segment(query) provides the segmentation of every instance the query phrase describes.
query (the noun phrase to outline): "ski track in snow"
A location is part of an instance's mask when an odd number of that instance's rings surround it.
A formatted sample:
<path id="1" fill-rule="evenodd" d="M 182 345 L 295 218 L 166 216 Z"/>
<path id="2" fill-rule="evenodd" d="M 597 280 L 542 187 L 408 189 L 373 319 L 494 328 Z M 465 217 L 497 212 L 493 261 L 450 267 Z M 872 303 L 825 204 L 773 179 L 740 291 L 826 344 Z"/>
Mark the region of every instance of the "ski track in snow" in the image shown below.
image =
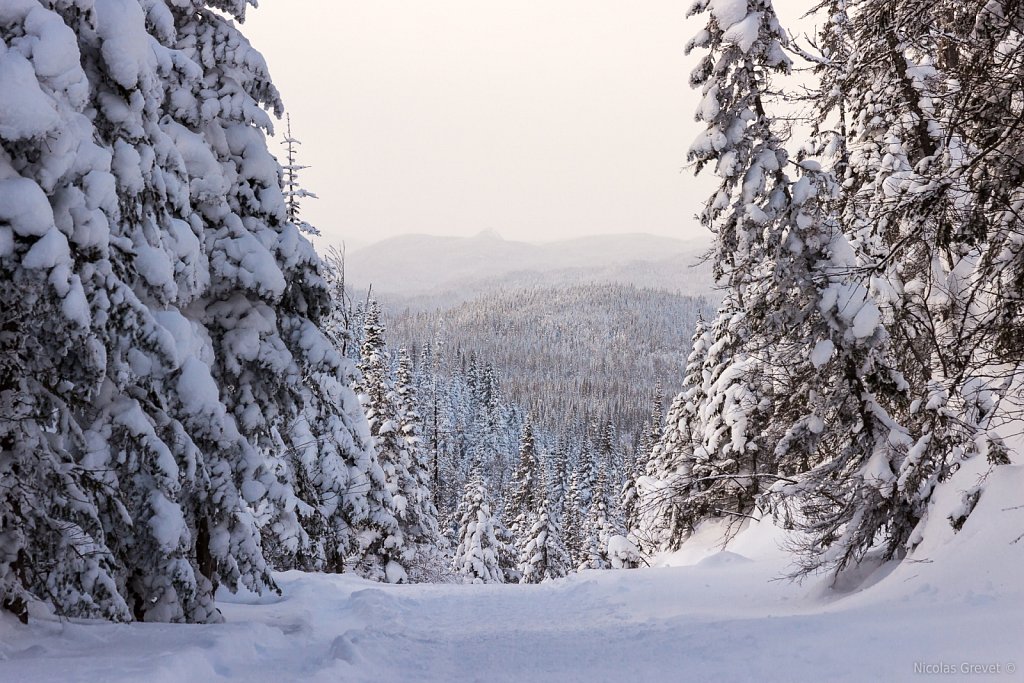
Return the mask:
<path id="1" fill-rule="evenodd" d="M 0 679 L 7 681 L 204 681 L 237 679 L 251 681 L 633 681 L 912 680 L 915 662 L 1006 662 L 1024 633 L 1021 612 L 999 607 L 994 597 L 976 596 L 954 604 L 911 599 L 884 605 L 848 606 L 849 597 L 825 608 L 792 583 L 766 582 L 762 566 L 751 572 L 752 563 L 713 563 L 627 572 L 585 572 L 562 581 L 536 586 L 383 586 L 355 578 L 287 573 L 280 576 L 285 595 L 278 602 L 221 604 L 229 623 L 215 626 L 133 625 L 47 623 L 24 629 L 5 624 Z"/>
<path id="2" fill-rule="evenodd" d="M 219 603 L 228 623 L 217 625 L 123 624 L 35 620 L 26 629 L 8 615 L 0 615 L 0 682 L 93 681 L 201 682 L 210 681 L 589 681 L 805 681 L 1024 680 L 1024 671 L 1008 672 L 1007 667 L 1024 665 L 1024 594 L 1019 576 L 1024 542 L 1012 542 L 1024 529 L 1024 508 L 1019 503 L 1024 467 L 1005 467 L 993 479 L 963 531 L 953 535 L 943 513 L 959 500 L 953 492 L 939 497 L 924 540 L 912 559 L 854 577 L 857 590 L 835 591 L 818 578 L 799 584 L 776 579 L 785 571 L 789 556 L 779 548 L 784 533 L 767 521 L 750 526 L 721 551 L 721 528 L 705 527 L 678 552 L 661 560 L 670 566 L 624 571 L 589 571 L 540 585 L 382 585 L 348 575 L 278 574 L 283 596 L 223 595 Z M 929 675 L 915 671 L 915 664 L 951 666 L 955 673 Z M 964 664 L 1000 667 L 1000 673 L 961 675 Z M 961 484 L 978 475 L 963 468 Z"/>

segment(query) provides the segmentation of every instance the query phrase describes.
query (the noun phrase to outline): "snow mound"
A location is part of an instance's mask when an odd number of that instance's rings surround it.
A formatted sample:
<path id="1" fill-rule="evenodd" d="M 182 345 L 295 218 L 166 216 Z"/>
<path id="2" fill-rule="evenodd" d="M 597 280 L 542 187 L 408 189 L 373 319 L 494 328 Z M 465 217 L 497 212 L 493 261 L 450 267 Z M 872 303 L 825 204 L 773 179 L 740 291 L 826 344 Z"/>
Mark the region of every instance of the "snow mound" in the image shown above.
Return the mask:
<path id="1" fill-rule="evenodd" d="M 712 566 L 710 567 L 750 563 L 754 560 L 739 554 L 728 551 L 723 551 L 707 556 L 697 564 L 701 566 Z"/>

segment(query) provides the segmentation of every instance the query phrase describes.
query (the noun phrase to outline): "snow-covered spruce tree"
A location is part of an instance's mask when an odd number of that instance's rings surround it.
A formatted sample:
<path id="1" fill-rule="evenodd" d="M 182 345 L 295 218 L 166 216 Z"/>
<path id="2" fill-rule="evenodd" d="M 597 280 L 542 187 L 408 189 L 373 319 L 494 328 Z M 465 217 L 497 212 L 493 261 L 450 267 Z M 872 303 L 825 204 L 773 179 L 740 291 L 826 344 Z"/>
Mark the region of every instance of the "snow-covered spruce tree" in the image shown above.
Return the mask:
<path id="1" fill-rule="evenodd" d="M 301 200 L 305 198 L 318 198 L 315 194 L 303 188 L 299 182 L 299 171 L 309 167 L 297 163 L 297 147 L 302 143 L 292 135 L 290 113 L 286 118 L 286 134 L 281 143 L 286 146 L 286 158 L 287 164 L 283 166 L 284 173 L 283 186 L 287 209 L 288 220 L 303 232 L 308 234 L 319 235 L 319 230 L 301 218 Z"/>
<path id="2" fill-rule="evenodd" d="M 991 215 L 985 208 L 990 191 L 971 187 L 984 172 L 962 124 L 971 118 L 965 99 L 976 100 L 975 92 L 964 94 L 956 45 L 970 45 L 975 20 L 947 3 L 910 3 L 899 6 L 867 0 L 836 7 L 820 41 L 825 48 L 818 67 L 823 83 L 819 122 L 831 115 L 840 134 L 833 144 L 835 173 L 843 177 L 843 192 L 831 206 L 857 251 L 832 248 L 823 302 L 840 299 L 832 312 L 820 306 L 834 329 L 845 330 L 845 345 L 834 337 L 818 343 L 837 346 L 842 380 L 817 397 L 847 407 L 817 408 L 811 425 L 823 433 L 809 438 L 829 459 L 789 492 L 802 491 L 801 528 L 811 531 L 809 569 L 824 564 L 841 568 L 877 547 L 883 558 L 899 557 L 920 539 L 915 531 L 926 514 L 933 490 L 966 458 L 982 452 L 994 463 L 1006 462 L 1006 448 L 990 430 L 1001 387 L 987 379 L 994 363 L 1009 360 L 996 352 L 998 331 L 989 282 L 998 281 L 997 271 L 983 272 Z M 844 437 L 851 413 L 864 418 L 853 422 L 857 437 Z M 816 419 L 837 411 L 822 427 Z M 871 277 L 849 278 L 855 268 Z M 807 179 L 821 188 L 821 174 Z M 840 397 L 836 389 L 856 395 L 852 398 Z M 877 329 L 879 313 L 886 329 Z"/>
<path id="3" fill-rule="evenodd" d="M 285 544 L 269 541 L 265 544 L 278 566 L 320 571 L 343 572 L 348 560 L 360 552 L 357 532 L 387 514 L 380 492 L 386 489 L 384 474 L 371 447 L 371 440 L 363 409 L 353 388 L 358 375 L 355 363 L 345 356 L 344 349 L 354 343 L 344 289 L 343 264 L 335 253 L 324 264 L 331 300 L 330 310 L 319 322 L 330 345 L 320 366 L 311 369 L 306 376 L 303 414 L 290 431 L 295 445 L 290 451 L 290 468 L 295 472 L 296 488 L 295 512 L 305 533 L 305 542 Z"/>
<path id="4" fill-rule="evenodd" d="M 520 441 L 519 457 L 512 484 L 512 490 L 509 494 L 504 507 L 505 518 L 513 520 L 511 530 L 520 543 L 520 549 L 526 543 L 525 536 L 533 526 L 534 518 L 538 514 L 543 493 L 540 489 L 543 479 L 535 447 L 532 422 L 528 419 L 524 426 Z"/>
<path id="5" fill-rule="evenodd" d="M 598 456 L 592 440 L 592 434 L 582 437 L 577 455 L 574 472 L 576 476 L 578 493 L 581 513 L 589 510 L 593 489 L 596 479 L 596 472 L 599 466 L 597 462 Z M 596 431 L 596 425 L 590 425 L 590 432 Z"/>
<path id="6" fill-rule="evenodd" d="M 539 583 L 546 580 L 564 577 L 570 571 L 569 556 L 562 539 L 562 531 L 560 521 L 549 495 L 545 493 L 542 503 L 531 527 L 526 534 L 527 541 L 523 546 L 520 565 L 521 574 L 520 583 Z"/>
<path id="7" fill-rule="evenodd" d="M 735 226 L 746 227 L 744 239 L 725 242 L 719 226 L 718 268 L 742 323 L 739 354 L 763 376 L 759 386 L 745 381 L 746 401 L 761 417 L 755 455 L 724 471 L 691 469 L 690 477 L 747 489 L 747 506 L 761 489 L 761 480 L 785 474 L 797 478 L 775 488 L 801 509 L 796 521 L 804 534 L 804 569 L 845 567 L 877 548 L 884 559 L 905 553 L 934 488 L 960 457 L 976 449 L 999 454 L 1002 448 L 972 416 L 980 413 L 967 400 L 967 422 L 956 421 L 949 397 L 975 381 L 962 371 L 971 366 L 941 347 L 947 344 L 971 348 L 963 327 L 943 321 L 958 310 L 938 259 L 942 223 L 933 221 L 950 185 L 934 184 L 921 173 L 932 167 L 942 128 L 929 103 L 933 83 L 920 49 L 927 22 L 909 14 L 894 24 L 891 3 L 859 3 L 862 22 L 853 32 L 855 45 L 837 80 L 852 113 L 851 140 L 839 140 L 836 171 L 844 174 L 843 190 L 815 161 L 798 162 L 795 182 L 786 174 L 781 139 L 772 135 L 767 100 L 755 90 L 751 130 L 764 120 L 762 140 L 778 164 L 772 168 L 755 155 L 737 157 L 734 151 L 700 141 L 698 161 L 717 160 L 720 176 L 743 175 L 740 202 L 720 193 L 709 202 L 709 215 L 735 235 Z M 724 433 L 725 424 L 713 416 L 720 380 L 709 385 L 706 407 L 701 410 L 702 443 L 694 450 L 695 466 L 705 454 L 711 466 L 721 461 L 708 437 Z M 722 89 L 708 79 L 701 113 L 722 111 Z M 758 44 L 754 33 L 732 27 L 744 64 Z M 716 56 L 713 29 L 697 39 L 712 50 L 709 75 L 729 63 L 728 52 Z M 915 291 L 942 292 L 943 303 L 915 296 Z M 734 26 L 764 19 L 760 2 L 756 20 L 751 13 Z M 721 263 L 743 265 L 739 276 Z M 854 85 L 851 74 L 873 76 Z M 731 511 L 742 516 L 746 509 L 740 501 Z M 768 81 L 762 78 L 760 94 L 768 92 Z M 720 488 L 713 482 L 700 496 Z M 944 381 L 952 368 L 958 380 Z M 840 18 L 829 26 L 847 26 Z M 713 334 L 718 345 L 723 329 Z"/>
<path id="8" fill-rule="evenodd" d="M 87 446 L 75 414 L 90 404 L 104 374 L 102 345 L 76 310 L 75 285 L 81 298 L 81 284 L 69 276 L 64 283 L 48 276 L 48 268 L 33 265 L 32 245 L 55 228 L 46 195 L 36 182 L 18 175 L 5 158 L 0 158 L 0 351 L 0 606 L 27 622 L 29 602 L 45 599 L 63 614 L 128 619 L 131 614 L 116 584 L 117 568 L 107 548 L 96 499 L 102 484 L 76 462 Z M 3 118 L 4 149 L 16 141 L 33 150 L 29 140 L 19 139 L 10 118 Z M 62 261 L 70 273 L 72 263 L 69 252 Z M 21 92 L 6 91 L 5 97 L 20 98 Z"/>
<path id="9" fill-rule="evenodd" d="M 433 503 L 430 487 L 430 476 L 426 460 L 427 456 L 422 437 L 422 420 L 418 411 L 412 362 L 405 348 L 399 350 L 399 362 L 395 385 L 397 408 L 397 423 L 406 448 L 408 476 L 406 483 L 400 494 L 405 500 L 402 513 L 397 517 L 407 544 L 413 546 L 416 555 L 409 561 L 408 569 L 412 580 L 425 580 L 435 574 L 445 560 L 443 556 L 445 542 L 439 530 L 436 510 Z"/>
<path id="10" fill-rule="evenodd" d="M 810 163 L 801 168 L 802 177 L 794 183 L 785 171 L 788 157 L 769 111 L 770 72 L 788 70 L 789 60 L 780 52 L 785 40 L 769 3 L 713 3 L 709 27 L 691 43 L 710 52 L 695 72 L 694 83 L 703 85 L 704 98 L 697 117 L 708 122 L 708 131 L 690 152 L 699 168 L 713 159 L 722 184 L 705 211 L 704 220 L 717 234 L 716 274 L 730 289 L 712 329 L 704 367 L 703 398 L 696 417 L 700 432 L 690 458 L 677 471 L 690 479 L 681 521 L 690 527 L 704 515 L 748 515 L 764 488 L 763 482 L 785 472 L 804 471 L 824 460 L 839 469 L 862 457 L 876 465 L 896 458 L 901 430 L 880 406 L 876 395 L 900 391 L 901 376 L 888 363 L 886 334 L 865 289 L 848 280 L 850 248 L 830 215 L 829 201 L 836 186 Z M 857 520 L 877 499 L 878 481 L 860 475 L 847 476 L 822 494 L 829 497 L 846 485 L 858 503 L 839 510 L 831 528 L 821 527 L 807 555 L 814 564 L 833 543 L 840 526 L 850 530 L 850 509 L 860 504 Z M 861 536 L 840 553 L 839 567 L 866 551 Z M 867 538 L 872 540 L 886 514 L 868 514 Z M 837 366 L 820 370 L 833 357 Z"/>
<path id="11" fill-rule="evenodd" d="M 703 98 L 696 117 L 707 126 L 690 147 L 689 157 L 698 172 L 713 161 L 720 184 L 702 213 L 702 222 L 715 233 L 714 274 L 729 291 L 712 326 L 713 342 L 707 348 L 702 391 L 705 395 L 699 410 L 694 457 L 703 461 L 706 471 L 720 477 L 706 488 L 707 514 L 747 513 L 759 493 L 758 474 L 771 452 L 763 437 L 770 423 L 769 413 L 773 389 L 770 368 L 753 351 L 763 340 L 756 339 L 749 315 L 759 303 L 747 298 L 751 289 L 771 277 L 771 248 L 764 230 L 787 201 L 787 179 L 782 170 L 788 159 L 781 138 L 765 108 L 771 87 L 770 74 L 788 72 L 791 62 L 783 51 L 786 38 L 769 0 L 696 2 L 690 13 L 709 13 L 708 26 L 689 42 L 687 51 L 700 48 L 708 51 L 691 74 L 691 85 L 702 88 Z"/>
<path id="12" fill-rule="evenodd" d="M 481 371 L 471 359 L 468 375 L 468 412 L 472 417 L 470 433 L 466 435 L 469 444 L 466 462 L 479 461 L 498 492 L 504 492 L 508 481 L 509 455 L 512 451 L 505 442 L 502 432 L 503 417 L 496 374 L 493 367 L 488 363 Z M 506 509 L 503 514 L 509 519 L 514 519 L 514 515 Z"/>
<path id="13" fill-rule="evenodd" d="M 645 429 L 643 437 L 639 441 L 633 463 L 625 472 L 625 479 L 619 494 L 619 504 L 622 515 L 624 528 L 628 531 L 637 527 L 640 511 L 639 507 L 640 501 L 637 486 L 638 479 L 645 471 L 650 458 L 653 446 Z"/>
<path id="14" fill-rule="evenodd" d="M 586 512 L 583 507 L 580 492 L 579 474 L 574 470 L 569 478 L 569 483 L 562 510 L 563 530 L 563 540 L 570 558 L 570 566 L 577 567 L 584 561 L 584 537 L 586 525 Z"/>
<path id="15" fill-rule="evenodd" d="M 621 491 L 623 482 L 630 467 L 628 453 L 624 453 L 618 438 L 618 431 L 612 421 L 607 419 L 602 429 L 599 446 L 599 470 L 595 486 L 602 486 L 602 494 L 605 498 L 607 510 L 613 517 L 615 523 L 621 526 L 621 510 L 617 493 Z"/>
<path id="16" fill-rule="evenodd" d="M 468 583 L 501 583 L 505 581 L 505 576 L 499 561 L 500 555 L 505 552 L 504 545 L 495 532 L 496 520 L 491 511 L 491 505 L 487 491 L 486 482 L 478 466 L 472 472 L 463 494 L 461 519 L 459 524 L 458 543 L 452 564 L 453 568 Z"/>
<path id="17" fill-rule="evenodd" d="M 625 479 L 620 495 L 620 507 L 622 511 L 624 525 L 627 530 L 636 528 L 638 520 L 638 493 L 636 487 L 637 479 L 645 473 L 655 445 L 661 439 L 664 416 L 664 394 L 660 380 L 655 387 L 655 393 L 649 423 L 641 428 L 632 460 L 624 473 Z M 699 317 L 697 323 L 698 329 L 703 323 Z"/>
<path id="18" fill-rule="evenodd" d="M 614 536 L 622 534 L 617 521 L 613 498 L 610 494 L 611 486 L 606 472 L 603 468 L 598 474 L 589 511 L 584 523 L 582 546 L 583 559 L 578 569 L 607 569 L 611 567 L 608 552 L 608 542 Z"/>
<path id="19" fill-rule="evenodd" d="M 410 471 L 410 455 L 398 422 L 398 406 L 379 307 L 376 302 L 370 302 L 365 318 L 359 369 L 362 375 L 357 386 L 369 425 L 375 454 L 383 472 L 386 488 L 373 494 L 374 503 L 379 506 L 377 513 L 364 528 L 360 529 L 360 556 L 356 570 L 364 577 L 391 582 L 398 582 L 407 580 L 407 566 L 415 554 L 415 548 L 410 546 L 405 536 L 406 529 L 397 521 L 405 516 L 408 500 L 404 492 L 417 483 Z"/>
<path id="20" fill-rule="evenodd" d="M 516 543 L 517 539 L 501 519 L 500 515 L 496 513 L 492 520 L 498 545 L 498 562 L 506 583 L 518 583 L 521 576 L 519 561 L 519 553 Z"/>
<path id="21" fill-rule="evenodd" d="M 278 551 L 291 552 L 294 538 L 297 560 L 324 564 L 323 544 L 311 537 L 300 512 L 318 505 L 321 514 L 308 516 L 315 533 L 321 533 L 324 515 L 336 516 L 339 509 L 349 520 L 327 520 L 331 534 L 377 514 L 369 497 L 381 486 L 370 451 L 366 424 L 350 389 L 352 369 L 317 326 L 332 309 L 318 255 L 288 217 L 285 202 L 278 199 L 282 173 L 267 149 L 261 132 L 250 124 L 261 113 L 241 100 L 229 106 L 221 99 L 222 116 L 232 122 L 219 138 L 209 126 L 204 129 L 222 169 L 227 192 L 222 199 L 201 183 L 193 204 L 209 220 L 205 236 L 211 267 L 211 280 L 204 320 L 215 350 L 213 369 L 224 402 L 252 444 L 271 465 L 273 477 L 263 476 L 272 506 L 265 538 Z M 222 97 L 240 82 L 260 93 L 274 94 L 261 59 L 245 45 L 228 22 L 209 22 L 180 28 L 177 38 L 223 82 Z M 185 157 L 208 184 L 218 182 L 206 159 Z M 179 129 L 174 140 L 180 149 L 192 139 Z M 311 377 L 330 382 L 311 391 Z M 197 105 L 188 115 L 202 117 L 207 109 Z M 243 2 L 232 2 L 242 19 Z M 242 219 L 236 222 L 224 209 L 229 208 Z M 310 441 L 317 443 L 318 453 L 309 451 Z M 194 15 L 183 9 L 182 16 L 194 20 Z"/>
<path id="22" fill-rule="evenodd" d="M 553 454 L 549 457 L 550 465 L 550 474 L 547 479 L 552 482 L 552 495 L 557 507 L 561 510 L 568 492 L 569 482 L 569 463 L 567 451 L 560 438 L 555 443 Z"/>
<path id="23" fill-rule="evenodd" d="M 866 299 L 866 291 L 841 280 L 849 248 L 829 217 L 828 204 L 833 185 L 809 163 L 799 171 L 804 175 L 794 183 L 785 171 L 789 158 L 770 112 L 771 72 L 787 72 L 790 60 L 782 53 L 785 38 L 769 2 L 697 4 L 696 9 L 711 12 L 709 26 L 690 43 L 710 50 L 694 73 L 693 84 L 702 86 L 704 99 L 697 114 L 709 127 L 690 150 L 698 170 L 713 160 L 722 184 L 704 212 L 704 221 L 716 234 L 715 272 L 728 291 L 706 344 L 699 401 L 694 407 L 693 445 L 680 448 L 681 462 L 666 475 L 678 477 L 671 487 L 656 479 L 649 488 L 654 495 L 682 501 L 682 506 L 665 505 L 653 519 L 653 536 L 674 545 L 702 517 L 724 515 L 741 518 L 749 513 L 768 483 L 782 471 L 805 470 L 829 456 L 815 448 L 792 448 L 801 435 L 814 434 L 821 416 L 807 405 L 820 394 L 813 380 L 822 376 L 813 361 L 830 348 L 855 346 L 863 339 L 860 360 L 872 365 L 882 391 L 900 382 L 885 363 L 885 332 L 878 329 L 877 308 Z M 827 376 L 824 387 L 841 387 L 831 399 L 841 403 L 852 392 L 869 404 L 874 401 L 855 387 Z M 877 434 L 887 433 L 895 425 L 876 413 L 855 411 L 856 415 L 879 419 Z"/>
<path id="24" fill-rule="evenodd" d="M 267 150 L 263 132 L 272 126 L 264 108 L 282 110 L 261 58 L 223 13 L 243 19 L 245 3 L 161 2 L 106 0 L 94 3 L 17 2 L 0 8 L 5 99 L 18 106 L 3 108 L 1 182 L 13 184 L 4 193 L 0 255 L 14 282 L 46 281 L 51 287 L 10 306 L 16 320 L 46 304 L 70 322 L 51 326 L 79 349 L 74 364 L 50 341 L 33 369 L 46 384 L 28 387 L 16 372 L 3 379 L 4 401 L 28 410 L 18 430 L 44 424 L 51 454 L 32 467 L 14 464 L 14 469 L 65 489 L 71 508 L 51 507 L 48 523 L 29 519 L 49 503 L 2 513 L 13 551 L 2 563 L 4 601 L 42 598 L 64 613 L 169 621 L 218 619 L 212 596 L 217 586 L 273 587 L 252 508 L 264 508 L 269 524 L 264 537 L 283 547 L 310 544 L 297 514 L 296 479 L 286 455 L 302 437 L 291 432 L 307 406 L 304 376 L 330 369 L 330 347 L 316 325 L 328 301 L 316 254 L 288 220 L 280 188 L 280 169 Z M 35 412 L 48 401 L 58 408 L 40 424 Z M 361 418 L 341 415 L 344 430 L 356 429 Z M 60 458 L 60 480 L 45 473 Z M 7 323 L 16 338 L 26 323 Z M 11 355 L 25 345 L 10 338 Z"/>
<path id="25" fill-rule="evenodd" d="M 74 227 L 69 216 L 55 216 L 56 195 L 68 196 L 63 207 L 88 210 L 85 177 L 93 170 L 83 163 L 74 168 L 73 149 L 110 161 L 110 151 L 93 139 L 95 128 L 84 113 L 93 89 L 81 62 L 75 24 L 35 2 L 0 6 L 0 81 L 6 106 L 0 114 L 0 606 L 27 622 L 29 602 L 43 600 L 67 615 L 130 619 L 132 615 L 122 592 L 124 574 L 107 546 L 99 497 L 118 493 L 103 491 L 103 482 L 79 463 L 88 446 L 80 415 L 90 407 L 102 389 L 106 372 L 104 340 L 95 330 L 85 288 L 72 252 Z M 93 175 L 106 183 L 91 194 L 102 244 L 106 246 L 109 217 L 98 210 L 100 201 L 113 213 L 113 178 L 109 172 Z M 98 259 L 109 269 L 105 252 Z M 34 62 L 42 59 L 38 73 Z"/>
<path id="26" fill-rule="evenodd" d="M 652 445 L 658 441 L 661 437 L 664 418 L 664 404 L 665 396 L 663 386 L 659 380 L 655 386 L 655 392 L 647 432 Z M 702 325 L 702 320 L 698 314 L 697 326 L 698 328 Z"/>
<path id="27" fill-rule="evenodd" d="M 684 389 L 672 402 L 665 418 L 665 423 L 644 470 L 637 473 L 635 516 L 627 522 L 627 530 L 642 551 L 649 555 L 656 552 L 677 550 L 692 530 L 696 520 L 695 510 L 690 505 L 691 498 L 699 489 L 691 476 L 694 463 L 695 435 L 700 433 L 699 413 L 704 400 L 703 387 L 703 363 L 708 353 L 712 335 L 700 319 L 694 334 L 684 378 Z"/>

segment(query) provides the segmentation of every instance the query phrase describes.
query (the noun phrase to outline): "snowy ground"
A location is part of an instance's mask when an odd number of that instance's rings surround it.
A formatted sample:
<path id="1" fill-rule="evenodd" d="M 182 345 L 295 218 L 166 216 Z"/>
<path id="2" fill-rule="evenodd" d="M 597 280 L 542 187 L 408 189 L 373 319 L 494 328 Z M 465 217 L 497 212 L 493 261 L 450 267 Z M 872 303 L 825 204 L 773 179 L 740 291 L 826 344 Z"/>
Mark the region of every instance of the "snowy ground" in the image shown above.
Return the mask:
<path id="1" fill-rule="evenodd" d="M 292 681 L 781 681 L 1024 680 L 1024 619 L 1024 593 L 1019 572 L 1024 565 L 1024 542 L 1011 542 L 1024 532 L 1024 469 L 1014 467 L 996 477 L 966 527 L 955 537 L 937 522 L 911 561 L 879 570 L 855 590 L 840 592 L 812 580 L 801 585 L 772 580 L 785 570 L 786 556 L 778 549 L 779 531 L 766 522 L 745 530 L 725 552 L 715 548 L 710 530 L 666 561 L 676 566 L 631 571 L 587 572 L 542 586 L 385 586 L 347 577 L 281 573 L 283 598 L 229 597 L 222 607 L 228 623 L 214 626 L 37 622 L 27 628 L 0 616 L 0 681 Z M 951 498 L 936 501 L 937 510 L 956 504 Z"/>

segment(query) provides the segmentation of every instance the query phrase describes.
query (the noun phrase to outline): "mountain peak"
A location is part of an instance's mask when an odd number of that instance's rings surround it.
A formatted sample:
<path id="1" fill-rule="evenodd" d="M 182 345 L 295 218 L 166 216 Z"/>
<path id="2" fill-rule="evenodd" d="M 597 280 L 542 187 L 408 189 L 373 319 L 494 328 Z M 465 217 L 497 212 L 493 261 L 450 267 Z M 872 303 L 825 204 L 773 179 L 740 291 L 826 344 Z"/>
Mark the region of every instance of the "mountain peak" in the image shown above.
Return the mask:
<path id="1" fill-rule="evenodd" d="M 475 235 L 475 239 L 483 239 L 503 241 L 505 239 L 494 228 L 488 228 L 483 230 Z"/>

